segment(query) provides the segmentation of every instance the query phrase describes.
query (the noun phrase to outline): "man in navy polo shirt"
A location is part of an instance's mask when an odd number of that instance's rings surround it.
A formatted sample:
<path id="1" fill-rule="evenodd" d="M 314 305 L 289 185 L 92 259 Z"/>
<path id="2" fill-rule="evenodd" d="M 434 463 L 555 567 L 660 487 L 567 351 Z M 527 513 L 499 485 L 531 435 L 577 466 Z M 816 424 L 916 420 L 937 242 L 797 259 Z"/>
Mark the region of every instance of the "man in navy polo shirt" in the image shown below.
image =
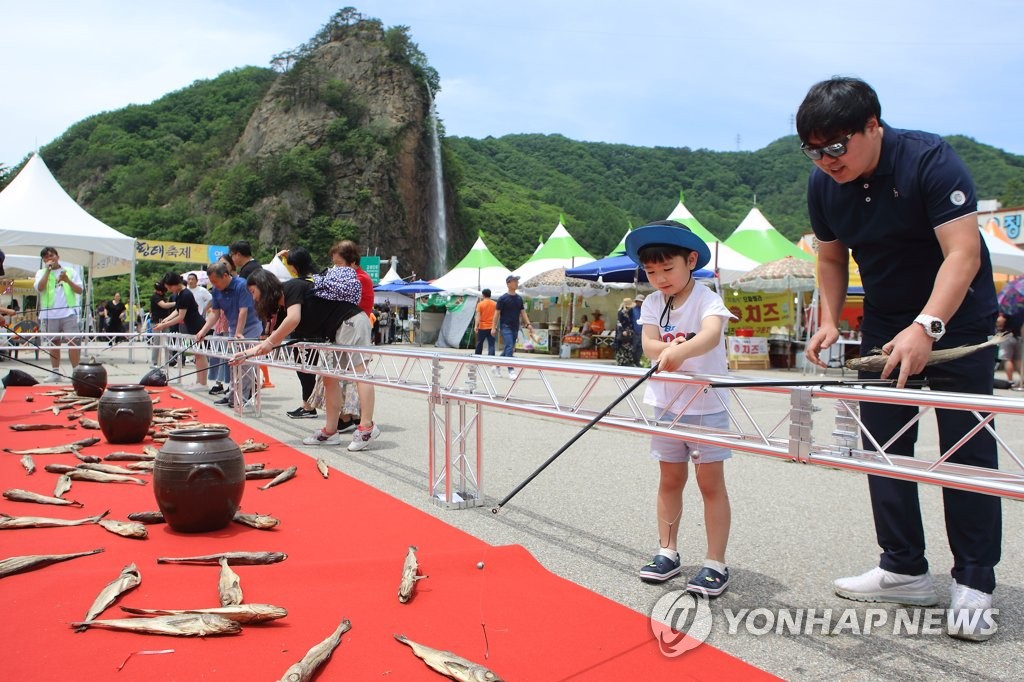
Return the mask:
<path id="1" fill-rule="evenodd" d="M 924 367 L 931 350 L 982 342 L 992 333 L 997 310 L 990 257 L 977 228 L 975 186 L 964 164 L 943 140 L 934 134 L 891 128 L 882 121 L 877 95 L 867 83 L 853 78 L 835 78 L 813 85 L 798 111 L 796 122 L 803 153 L 815 163 L 807 188 L 810 223 L 820 243 L 818 257 L 821 298 L 821 326 L 807 344 L 807 360 L 823 367 L 818 353 L 838 340 L 837 322 L 848 287 L 848 248 L 858 264 L 865 291 L 862 348 L 881 348 L 890 355 L 882 373 L 860 372 L 860 378 L 897 377 L 901 388 L 911 376 L 924 376 L 960 392 L 992 394 L 995 349 L 987 349 L 954 361 Z M 848 599 L 927 606 L 939 603 L 924 551 L 925 541 L 916 483 L 878 476 L 868 477 L 877 538 L 882 551 L 878 567 L 862 575 L 835 580 L 835 593 Z M 960 639 L 986 640 L 996 631 L 990 610 L 1001 546 L 1001 505 L 998 497 L 943 488 L 948 543 L 953 555 L 950 612 L 967 620 L 949 619 L 946 633 Z M 859 409 L 866 427 L 878 443 L 887 443 L 917 414 L 917 406 L 862 402 Z M 997 446 L 991 433 L 982 430 L 957 450 L 948 461 L 996 469 Z M 979 423 L 968 411 L 936 411 L 941 449 L 946 452 Z M 885 450 L 890 454 L 913 456 L 917 430 L 915 424 Z M 862 447 L 875 449 L 866 437 Z"/>

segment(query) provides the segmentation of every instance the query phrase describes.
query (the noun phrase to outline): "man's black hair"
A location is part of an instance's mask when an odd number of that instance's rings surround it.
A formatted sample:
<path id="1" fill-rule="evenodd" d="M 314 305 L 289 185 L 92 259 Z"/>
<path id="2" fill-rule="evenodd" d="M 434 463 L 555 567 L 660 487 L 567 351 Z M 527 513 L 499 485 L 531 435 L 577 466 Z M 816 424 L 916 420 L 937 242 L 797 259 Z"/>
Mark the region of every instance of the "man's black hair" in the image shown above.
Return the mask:
<path id="1" fill-rule="evenodd" d="M 248 241 L 243 240 L 239 240 L 232 243 L 229 247 L 229 253 L 236 253 L 242 255 L 242 256 L 252 258 L 252 253 L 251 246 Z"/>
<path id="2" fill-rule="evenodd" d="M 843 135 L 863 131 L 872 116 L 881 122 L 881 107 L 876 93 L 872 87 L 862 80 L 848 77 L 834 77 L 828 80 L 820 82 L 811 87 L 800 106 L 796 116 L 796 128 L 801 142 L 806 143 L 813 137 L 825 142 L 833 141 Z"/>
<path id="3" fill-rule="evenodd" d="M 492 294 L 491 290 L 488 288 L 484 288 L 481 292 L 484 298 L 490 298 Z"/>

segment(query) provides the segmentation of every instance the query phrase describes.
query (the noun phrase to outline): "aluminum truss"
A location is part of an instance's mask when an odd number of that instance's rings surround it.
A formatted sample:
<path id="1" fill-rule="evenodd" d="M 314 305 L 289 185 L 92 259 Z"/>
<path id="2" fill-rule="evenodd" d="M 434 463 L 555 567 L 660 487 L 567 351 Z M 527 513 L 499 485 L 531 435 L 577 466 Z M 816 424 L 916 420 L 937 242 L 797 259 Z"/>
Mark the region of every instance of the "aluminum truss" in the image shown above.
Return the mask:
<path id="1" fill-rule="evenodd" d="M 600 422 L 601 427 L 722 446 L 747 453 L 967 490 L 1015 499 L 1024 499 L 1024 462 L 1008 433 L 1020 439 L 1024 403 L 1023 399 L 944 392 L 856 386 L 851 382 L 812 380 L 797 387 L 790 380 L 750 386 L 735 376 L 689 376 L 666 374 L 658 377 L 677 384 L 680 392 L 697 388 L 728 394 L 731 429 L 727 431 L 653 420 L 642 406 L 639 395 L 630 395 Z M 573 362 L 447 354 L 412 349 L 345 348 L 323 344 L 298 343 L 282 345 L 251 363 L 307 372 L 423 394 L 430 418 L 428 488 L 431 499 L 449 508 L 484 505 L 483 407 L 585 424 L 607 406 L 609 395 L 618 396 L 642 375 L 641 370 Z M 970 411 L 978 424 L 955 445 L 933 456 L 904 457 L 886 452 L 892 442 L 879 442 L 864 426 L 858 413 L 860 401 L 915 405 L 920 409 L 902 430 L 913 427 L 926 413 L 937 409 Z M 992 433 L 1008 467 L 1002 470 L 989 470 L 948 461 L 967 439 L 983 430 Z M 254 344 L 254 340 L 207 337 L 202 352 L 211 356 L 211 364 Z M 777 412 L 750 409 L 751 392 L 774 394 L 782 408 Z M 495 384 L 493 370 L 514 365 L 519 376 L 508 384 Z M 189 336 L 167 335 L 170 350 L 183 350 L 192 342 Z M 828 404 L 834 409 L 831 423 L 815 423 Z M 860 437 L 876 445 L 874 451 L 859 447 Z M 992 422 L 999 415 L 1001 430 L 996 432 Z"/>

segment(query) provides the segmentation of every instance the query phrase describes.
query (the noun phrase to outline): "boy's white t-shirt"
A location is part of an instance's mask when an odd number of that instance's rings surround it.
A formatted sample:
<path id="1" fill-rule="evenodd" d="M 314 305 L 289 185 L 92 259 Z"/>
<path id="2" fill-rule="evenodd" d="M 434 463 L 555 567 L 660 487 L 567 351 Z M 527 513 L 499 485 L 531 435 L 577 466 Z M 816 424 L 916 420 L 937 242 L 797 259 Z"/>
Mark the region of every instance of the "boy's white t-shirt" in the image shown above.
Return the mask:
<path id="1" fill-rule="evenodd" d="M 640 324 L 659 326 L 662 340 L 668 341 L 676 337 L 699 332 L 704 318 L 710 316 L 719 316 L 727 320 L 733 316 L 719 295 L 704 285 L 695 284 L 689 295 L 681 306 L 672 308 L 665 326 L 660 325 L 667 297 L 657 290 L 644 299 L 640 314 Z M 710 414 L 723 411 L 727 402 L 727 391 L 710 391 L 699 396 L 683 410 L 694 394 L 703 392 L 703 388 L 659 380 L 656 373 L 648 382 L 643 402 L 676 413 L 682 410 L 687 414 Z M 728 361 L 724 339 L 725 325 L 719 345 L 705 354 L 685 360 L 677 372 L 687 374 L 707 374 L 720 375 L 728 373 Z"/>

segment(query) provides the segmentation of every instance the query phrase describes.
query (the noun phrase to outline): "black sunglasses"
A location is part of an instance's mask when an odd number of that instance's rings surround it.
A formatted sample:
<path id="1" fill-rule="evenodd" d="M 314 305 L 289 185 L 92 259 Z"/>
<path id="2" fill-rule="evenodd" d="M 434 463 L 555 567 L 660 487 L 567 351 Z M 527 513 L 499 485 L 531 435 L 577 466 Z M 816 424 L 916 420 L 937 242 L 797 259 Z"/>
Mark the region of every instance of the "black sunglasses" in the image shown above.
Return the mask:
<path id="1" fill-rule="evenodd" d="M 845 136 L 842 141 L 833 143 L 820 147 L 812 148 L 803 143 L 800 146 L 801 151 L 812 161 L 820 160 L 825 155 L 834 158 L 840 157 L 848 153 L 847 144 L 855 133 L 852 133 Z"/>

